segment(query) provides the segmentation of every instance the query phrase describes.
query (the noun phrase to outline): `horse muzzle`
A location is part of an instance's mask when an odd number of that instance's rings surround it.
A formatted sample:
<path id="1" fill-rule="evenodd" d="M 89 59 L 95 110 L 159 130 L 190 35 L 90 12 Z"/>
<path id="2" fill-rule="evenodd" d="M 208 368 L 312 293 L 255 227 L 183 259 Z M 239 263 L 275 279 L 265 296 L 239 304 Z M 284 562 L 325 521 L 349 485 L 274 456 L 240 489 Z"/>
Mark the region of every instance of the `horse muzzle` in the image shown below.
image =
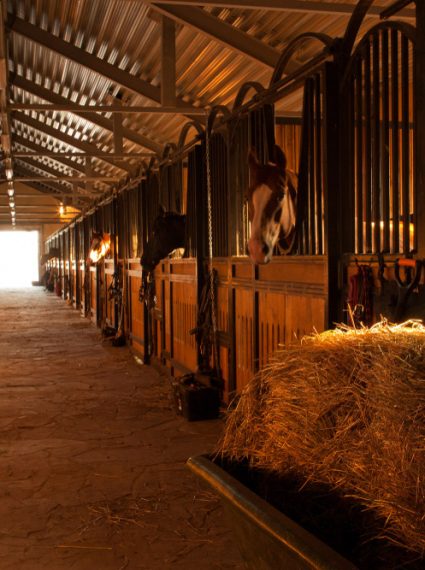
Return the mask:
<path id="1" fill-rule="evenodd" d="M 253 263 L 258 264 L 266 264 L 271 261 L 272 253 L 272 249 L 264 241 L 256 239 L 250 239 L 247 247 L 248 253 Z"/>

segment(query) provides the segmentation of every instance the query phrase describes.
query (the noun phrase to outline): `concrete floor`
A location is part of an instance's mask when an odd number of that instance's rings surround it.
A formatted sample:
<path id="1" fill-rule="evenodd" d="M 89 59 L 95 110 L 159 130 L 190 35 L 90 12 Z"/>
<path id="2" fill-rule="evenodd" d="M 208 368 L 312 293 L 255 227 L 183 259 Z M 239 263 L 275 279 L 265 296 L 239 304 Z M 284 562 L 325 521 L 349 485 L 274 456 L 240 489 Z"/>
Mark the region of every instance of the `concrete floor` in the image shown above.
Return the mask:
<path id="1" fill-rule="evenodd" d="M 59 570 L 64 569 L 91 570 L 238 569 L 244 567 L 222 518 L 222 510 L 216 497 L 198 483 L 184 465 L 188 456 L 211 450 L 222 428 L 221 421 L 189 423 L 175 415 L 170 403 L 168 380 L 150 368 L 136 363 L 127 348 L 114 348 L 101 340 L 98 330 L 60 299 L 39 289 L 0 292 L 0 570 Z"/>

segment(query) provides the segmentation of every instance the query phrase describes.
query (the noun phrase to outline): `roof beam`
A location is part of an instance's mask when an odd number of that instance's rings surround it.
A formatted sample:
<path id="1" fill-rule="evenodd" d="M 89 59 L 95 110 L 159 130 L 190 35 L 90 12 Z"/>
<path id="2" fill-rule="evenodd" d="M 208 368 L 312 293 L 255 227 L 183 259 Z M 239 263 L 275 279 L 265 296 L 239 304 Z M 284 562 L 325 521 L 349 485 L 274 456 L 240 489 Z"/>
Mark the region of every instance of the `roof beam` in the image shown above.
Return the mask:
<path id="1" fill-rule="evenodd" d="M 280 52 L 257 39 L 227 23 L 220 20 L 207 12 L 201 8 L 171 4 L 151 3 L 152 8 L 156 11 L 164 15 L 205 34 L 212 39 L 234 49 L 240 53 L 260 62 L 269 67 L 274 68 L 279 60 Z"/>
<path id="2" fill-rule="evenodd" d="M 67 157 L 73 157 L 84 158 L 88 157 L 95 158 L 111 158 L 130 159 L 151 157 L 151 154 L 143 153 L 106 153 L 92 154 L 76 152 L 75 153 L 43 151 L 43 147 L 39 147 L 39 150 L 35 152 L 14 151 L 14 157 L 48 157 L 56 159 L 56 158 L 61 159 L 64 165 L 69 163 L 69 166 L 75 170 L 84 172 L 84 169 L 78 167 L 77 163 L 70 161 L 65 162 L 63 159 Z M 31 147 L 25 143 L 25 139 L 21 137 L 14 137 L 14 141 L 22 146 Z"/>
<path id="3" fill-rule="evenodd" d="M 160 88 L 109 63 L 70 43 L 63 40 L 20 18 L 9 15 L 8 26 L 12 31 L 26 37 L 31 40 L 61 55 L 66 58 L 107 78 L 113 82 L 122 86 L 157 103 L 161 103 L 161 92 Z M 179 105 L 186 109 L 186 113 L 190 113 L 192 106 L 179 98 Z"/>
<path id="4" fill-rule="evenodd" d="M 355 4 L 345 3 L 322 2 L 309 0 L 152 0 L 148 0 L 144 3 L 154 4 L 159 4 L 195 6 L 204 6 L 224 8 L 231 8 L 278 11 L 285 12 L 326 14 L 333 15 L 343 15 L 350 16 L 354 10 Z M 415 9 L 404 9 L 396 16 L 408 19 L 415 19 Z M 384 8 L 377 6 L 372 6 L 367 15 L 374 18 L 379 17 Z"/>
<path id="5" fill-rule="evenodd" d="M 53 104 L 62 105 L 67 105 L 72 106 L 66 98 L 44 87 L 15 74 L 11 79 L 11 84 Z M 141 146 L 158 153 L 162 153 L 162 145 L 126 127 L 122 127 L 122 133 L 123 137 Z M 93 112 L 86 112 L 82 115 L 79 106 L 75 105 L 71 112 L 110 132 L 114 131 L 113 121 L 107 118 Z M 51 111 L 55 110 L 52 106 Z"/>
<path id="6" fill-rule="evenodd" d="M 42 172 L 55 176 L 59 173 L 54 169 L 36 160 L 32 160 L 32 159 L 28 157 L 24 160 L 23 158 L 19 158 L 20 162 L 31 168 L 34 168 Z"/>
<path id="7" fill-rule="evenodd" d="M 14 144 L 17 144 L 25 148 L 29 149 L 34 152 L 24 152 L 14 149 L 14 158 L 37 157 L 47 157 L 51 158 L 61 166 L 65 166 L 77 172 L 84 174 L 85 171 L 82 165 L 71 160 L 68 160 L 68 157 L 79 156 L 85 156 L 85 154 L 77 153 L 61 153 L 49 152 L 42 146 L 22 136 L 14 134 L 13 139 Z"/>
<path id="8" fill-rule="evenodd" d="M 27 186 L 32 188 L 38 192 L 43 195 L 47 195 L 53 198 L 62 199 L 64 195 L 71 195 L 66 189 L 53 181 L 49 184 L 44 183 L 40 185 L 40 184 L 25 183 Z M 28 175 L 31 176 L 32 174 L 25 165 L 21 164 L 17 161 L 16 163 L 15 174 L 24 176 Z M 16 205 L 19 207 L 19 204 Z"/>
<path id="9" fill-rule="evenodd" d="M 142 114 L 183 114 L 187 112 L 184 108 L 173 106 L 129 106 L 123 105 L 122 107 L 117 105 L 80 105 L 71 103 L 61 104 L 27 103 L 12 103 L 8 105 L 9 111 L 25 110 L 44 111 L 60 111 L 71 112 L 84 115 L 97 112 L 108 113 L 131 114 L 131 113 Z M 205 117 L 206 109 L 201 107 L 191 109 L 190 114 L 193 116 L 201 116 Z"/>
<path id="10" fill-rule="evenodd" d="M 39 182 L 37 184 L 35 180 L 31 185 L 29 179 L 25 184 L 30 187 L 45 195 L 59 199 L 63 199 L 64 195 L 69 198 L 74 196 L 74 192 L 70 190 L 59 182 L 50 177 L 43 181 L 41 181 L 41 177 L 36 178 Z M 26 179 L 34 178 L 34 173 L 30 169 L 27 164 L 18 159 L 16 160 L 15 175 L 15 180 L 19 182 L 19 178 L 28 178 Z M 78 189 L 85 194 L 78 193 L 78 199 L 93 198 L 93 196 L 88 196 L 83 189 Z M 16 206 L 19 207 L 19 201 Z M 17 194 L 18 198 L 19 194 Z"/>
<path id="11" fill-rule="evenodd" d="M 168 105 L 175 105 L 176 101 L 176 37 L 175 22 L 163 15 L 161 18 L 161 104 L 165 106 Z"/>
<path id="12" fill-rule="evenodd" d="M 13 113 L 13 119 L 18 121 L 67 145 L 89 154 L 95 154 L 99 153 L 99 149 L 95 146 L 87 142 L 78 140 L 46 124 L 23 113 Z M 102 160 L 115 167 L 130 173 L 130 168 L 118 163 L 112 159 L 103 158 Z"/>
<path id="13" fill-rule="evenodd" d="M 108 180 L 117 181 L 120 179 L 111 177 L 89 176 L 80 177 L 59 175 L 55 176 L 35 176 L 29 175 L 24 177 L 15 176 L 14 181 L 24 183 L 28 181 L 38 181 L 42 182 L 47 181 L 55 181 L 78 182 L 91 182 L 101 180 Z M 0 183 L 8 182 L 6 178 L 4 179 L 0 179 Z"/>

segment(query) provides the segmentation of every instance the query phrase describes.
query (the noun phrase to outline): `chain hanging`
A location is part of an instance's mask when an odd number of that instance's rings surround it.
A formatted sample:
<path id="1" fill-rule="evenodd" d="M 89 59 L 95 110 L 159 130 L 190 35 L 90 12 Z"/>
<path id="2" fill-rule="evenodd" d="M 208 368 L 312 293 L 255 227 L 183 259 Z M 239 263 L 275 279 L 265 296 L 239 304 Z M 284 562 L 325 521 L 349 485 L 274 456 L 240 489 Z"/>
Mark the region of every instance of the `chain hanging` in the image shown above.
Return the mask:
<path id="1" fill-rule="evenodd" d="M 213 265 L 213 236 L 212 203 L 211 167 L 210 152 L 210 131 L 208 118 L 207 114 L 205 135 L 206 147 L 207 194 L 208 224 L 208 264 L 210 285 L 211 307 L 211 315 L 213 342 L 213 355 L 217 377 L 220 377 L 219 360 L 217 341 L 217 321 L 216 312 L 215 289 Z"/>

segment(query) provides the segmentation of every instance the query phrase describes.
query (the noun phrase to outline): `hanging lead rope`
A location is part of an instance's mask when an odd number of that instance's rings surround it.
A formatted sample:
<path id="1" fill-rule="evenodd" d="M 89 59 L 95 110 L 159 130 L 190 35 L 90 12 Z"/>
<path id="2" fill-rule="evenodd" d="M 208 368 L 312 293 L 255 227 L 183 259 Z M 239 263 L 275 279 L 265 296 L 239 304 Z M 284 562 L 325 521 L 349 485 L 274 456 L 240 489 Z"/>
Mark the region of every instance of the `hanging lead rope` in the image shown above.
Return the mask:
<path id="1" fill-rule="evenodd" d="M 206 159 L 207 181 L 207 197 L 208 219 L 208 254 L 209 258 L 208 262 L 210 285 L 211 309 L 211 315 L 213 342 L 213 355 L 216 373 L 216 377 L 220 378 L 219 357 L 217 343 L 217 322 L 216 315 L 215 292 L 214 274 L 213 267 L 213 244 L 212 211 L 212 198 L 211 175 L 210 146 L 210 126 L 207 114 L 206 127 Z"/>

